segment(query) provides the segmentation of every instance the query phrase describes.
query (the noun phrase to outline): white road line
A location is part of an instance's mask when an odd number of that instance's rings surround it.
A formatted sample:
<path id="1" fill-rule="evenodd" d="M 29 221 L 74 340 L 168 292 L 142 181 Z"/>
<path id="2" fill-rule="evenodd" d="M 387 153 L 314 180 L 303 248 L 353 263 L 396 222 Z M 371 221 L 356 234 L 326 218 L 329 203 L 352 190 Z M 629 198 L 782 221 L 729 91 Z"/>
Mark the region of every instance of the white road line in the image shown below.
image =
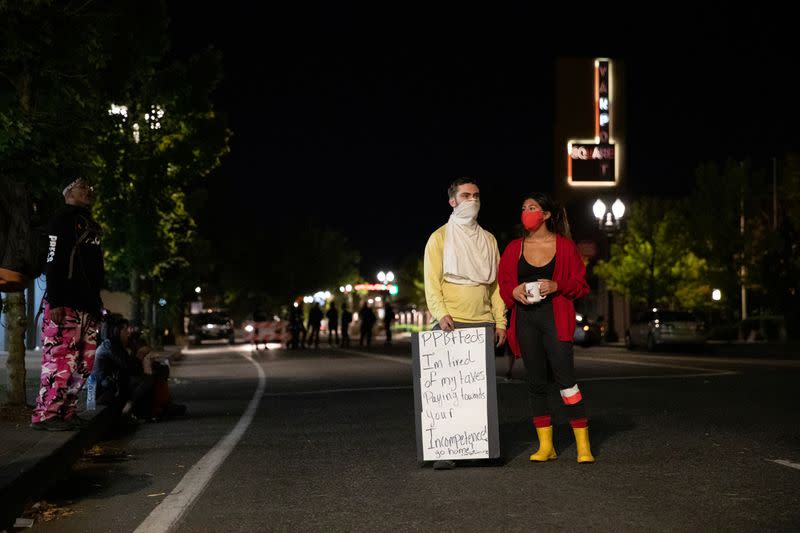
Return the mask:
<path id="1" fill-rule="evenodd" d="M 733 375 L 740 374 L 736 371 L 723 370 L 661 363 L 640 362 L 596 357 L 591 357 L 586 360 L 610 363 L 688 370 L 701 371 L 689 374 L 655 375 L 621 376 L 611 376 L 579 379 L 579 381 L 609 381 L 616 380 L 689 378 Z M 345 349 L 340 349 L 339 351 L 353 354 L 361 356 L 385 360 L 400 364 L 411 365 L 411 360 L 404 358 Z"/>
<path id="2" fill-rule="evenodd" d="M 714 369 L 692 366 L 677 365 L 664 363 L 647 362 L 633 361 L 617 359 L 612 359 L 600 357 L 586 357 L 586 361 L 596 361 L 619 364 L 623 364 L 639 366 L 644 366 L 668 368 L 718 373 L 729 373 L 734 374 L 739 373 L 734 371 L 725 371 L 718 369 Z"/>
<path id="3" fill-rule="evenodd" d="M 404 386 L 389 386 L 354 388 L 325 389 L 306 391 L 297 391 L 289 392 L 269 393 L 264 395 L 264 397 L 282 397 L 289 396 L 310 395 L 353 392 L 377 391 L 398 390 L 405 390 L 412 389 L 412 385 L 406 385 Z"/>
<path id="4" fill-rule="evenodd" d="M 392 356 L 370 353 L 347 349 L 338 349 L 339 352 L 344 352 L 356 355 L 373 358 L 389 361 L 396 363 L 408 365 L 410 366 L 412 362 L 410 358 L 406 358 L 402 357 Z"/>
<path id="5" fill-rule="evenodd" d="M 235 427 L 195 464 L 185 475 L 178 484 L 138 527 L 134 532 L 143 533 L 168 532 L 177 526 L 181 519 L 200 495 L 215 473 L 235 447 L 249 426 L 253 419 L 266 387 L 266 376 L 260 364 L 253 360 L 249 352 L 241 352 L 241 355 L 251 362 L 257 369 L 259 378 L 258 386 L 250 402 Z"/>
<path id="6" fill-rule="evenodd" d="M 655 355 L 640 353 L 633 354 L 626 350 L 610 351 L 613 356 L 629 356 L 634 355 L 639 358 L 654 360 L 661 360 L 665 359 L 692 362 L 707 363 L 713 363 L 778 367 L 787 367 L 794 368 L 800 366 L 800 360 L 796 359 L 755 358 L 735 357 L 710 357 L 694 355 L 667 354 L 659 355 Z M 582 355 L 587 359 L 593 359 L 592 355 Z"/>
<path id="7" fill-rule="evenodd" d="M 800 464 L 787 460 L 783 459 L 779 459 L 775 460 L 766 459 L 767 461 L 776 463 L 777 464 L 795 469 L 800 470 Z"/>
<path id="8" fill-rule="evenodd" d="M 710 372 L 691 374 L 678 374 L 656 375 L 615 376 L 607 376 L 587 378 L 578 379 L 578 382 L 626 380 L 640 380 L 647 379 L 651 380 L 658 379 L 671 379 L 694 378 L 706 377 L 723 376 L 735 375 L 739 372 L 729 371 L 722 371 L 718 372 Z"/>

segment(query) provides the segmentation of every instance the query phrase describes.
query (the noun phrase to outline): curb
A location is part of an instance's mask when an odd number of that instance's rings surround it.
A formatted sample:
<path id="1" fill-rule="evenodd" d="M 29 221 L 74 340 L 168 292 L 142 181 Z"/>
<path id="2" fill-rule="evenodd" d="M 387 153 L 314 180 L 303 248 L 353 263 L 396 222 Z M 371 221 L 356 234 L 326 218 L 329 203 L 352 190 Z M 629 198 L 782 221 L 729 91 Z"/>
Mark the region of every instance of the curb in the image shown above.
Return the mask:
<path id="1" fill-rule="evenodd" d="M 12 530 L 16 518 L 20 517 L 28 504 L 40 498 L 61 479 L 68 476 L 75 462 L 79 460 L 85 451 L 104 437 L 119 419 L 122 404 L 117 403 L 100 407 L 90 416 L 84 411 L 81 417 L 87 422 L 86 426 L 76 431 L 62 432 L 47 432 L 44 437 L 24 454 L 11 463 L 0 466 L 0 531 Z M 172 350 L 162 350 L 157 352 L 159 359 L 166 359 L 171 362 L 180 360 L 185 356 L 181 352 L 182 347 Z"/>
<path id="2" fill-rule="evenodd" d="M 91 418 L 81 417 L 88 422 L 86 426 L 78 431 L 51 433 L 15 461 L 0 468 L 0 500 L 3 504 L 0 508 L 0 529 L 11 529 L 16 518 L 20 516 L 28 503 L 43 496 L 58 480 L 68 475 L 73 465 L 82 455 L 85 449 L 93 445 L 111 428 L 118 417 L 121 406 L 100 406 Z"/>

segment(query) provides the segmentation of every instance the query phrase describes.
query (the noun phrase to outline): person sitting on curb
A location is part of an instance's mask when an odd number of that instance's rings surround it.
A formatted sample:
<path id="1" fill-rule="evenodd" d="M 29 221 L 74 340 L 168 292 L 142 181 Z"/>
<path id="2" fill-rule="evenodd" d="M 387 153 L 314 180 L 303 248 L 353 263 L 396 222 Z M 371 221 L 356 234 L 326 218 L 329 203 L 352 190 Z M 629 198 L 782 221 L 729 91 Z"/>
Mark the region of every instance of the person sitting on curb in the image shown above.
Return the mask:
<path id="1" fill-rule="evenodd" d="M 125 398 L 127 394 L 131 368 L 134 364 L 125 347 L 127 345 L 130 331 L 128 321 L 118 314 L 106 315 L 100 336 L 102 340 L 96 351 L 93 373 L 97 384 L 96 396 L 98 405 L 110 405 L 118 398 Z"/>
<path id="2" fill-rule="evenodd" d="M 123 416 L 129 416 L 135 419 L 144 419 L 154 421 L 167 417 L 184 415 L 186 411 L 186 405 L 172 403 L 168 385 L 169 371 L 169 363 L 158 359 L 156 353 L 142 340 L 139 329 L 133 329 L 128 338 L 127 350 L 134 355 L 133 373 L 130 378 L 130 397 L 122 409 Z"/>
<path id="3" fill-rule="evenodd" d="M 131 328 L 127 320 L 118 315 L 109 315 L 104 326 L 104 339 L 97 351 L 95 370 L 95 375 L 98 386 L 98 403 L 102 405 L 112 404 L 117 397 L 123 404 L 122 414 L 135 420 L 142 419 L 157 419 L 167 416 L 176 416 L 185 414 L 186 406 L 172 403 L 168 387 L 169 367 L 168 363 L 157 360 L 153 351 L 141 342 L 137 329 Z"/>

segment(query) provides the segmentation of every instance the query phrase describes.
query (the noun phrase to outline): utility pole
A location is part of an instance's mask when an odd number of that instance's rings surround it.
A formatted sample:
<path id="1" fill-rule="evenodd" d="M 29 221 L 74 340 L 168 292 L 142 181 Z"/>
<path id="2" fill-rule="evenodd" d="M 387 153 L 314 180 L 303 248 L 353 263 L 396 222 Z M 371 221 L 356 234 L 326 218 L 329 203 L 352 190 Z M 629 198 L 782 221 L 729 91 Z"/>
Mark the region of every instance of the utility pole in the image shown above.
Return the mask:
<path id="1" fill-rule="evenodd" d="M 778 225 L 777 218 L 777 157 L 773 157 L 773 220 L 773 230 L 777 230 Z"/>
<path id="2" fill-rule="evenodd" d="M 740 268 L 741 284 L 741 320 L 747 320 L 747 301 L 746 278 L 747 273 L 745 263 L 745 246 L 744 242 L 745 226 L 744 184 L 744 176 L 742 175 L 742 181 L 740 191 L 740 221 L 741 251 L 741 259 L 742 263 Z M 740 164 L 740 168 L 744 165 Z"/>

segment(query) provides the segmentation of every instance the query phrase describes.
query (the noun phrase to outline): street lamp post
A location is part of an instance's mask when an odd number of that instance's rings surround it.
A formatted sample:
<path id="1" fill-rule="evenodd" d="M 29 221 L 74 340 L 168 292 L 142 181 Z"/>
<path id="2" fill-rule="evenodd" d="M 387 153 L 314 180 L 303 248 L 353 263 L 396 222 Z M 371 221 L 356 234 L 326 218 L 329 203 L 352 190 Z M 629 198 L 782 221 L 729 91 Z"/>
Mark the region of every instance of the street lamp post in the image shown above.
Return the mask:
<path id="1" fill-rule="evenodd" d="M 609 262 L 611 255 L 611 245 L 614 237 L 621 227 L 621 220 L 624 216 L 626 207 L 618 197 L 610 207 L 598 197 L 592 208 L 594 215 L 598 222 L 598 228 L 604 232 L 607 237 L 605 259 Z M 606 335 L 605 341 L 610 342 L 614 342 L 618 340 L 618 335 L 615 329 L 613 294 L 611 290 L 607 290 L 608 311 Z"/>
<path id="2" fill-rule="evenodd" d="M 388 285 L 392 283 L 395 279 L 395 274 L 391 271 L 385 272 L 381 271 L 376 275 L 379 282 L 387 286 L 386 288 L 387 296 L 388 301 L 388 296 L 392 294 L 389 290 Z"/>

